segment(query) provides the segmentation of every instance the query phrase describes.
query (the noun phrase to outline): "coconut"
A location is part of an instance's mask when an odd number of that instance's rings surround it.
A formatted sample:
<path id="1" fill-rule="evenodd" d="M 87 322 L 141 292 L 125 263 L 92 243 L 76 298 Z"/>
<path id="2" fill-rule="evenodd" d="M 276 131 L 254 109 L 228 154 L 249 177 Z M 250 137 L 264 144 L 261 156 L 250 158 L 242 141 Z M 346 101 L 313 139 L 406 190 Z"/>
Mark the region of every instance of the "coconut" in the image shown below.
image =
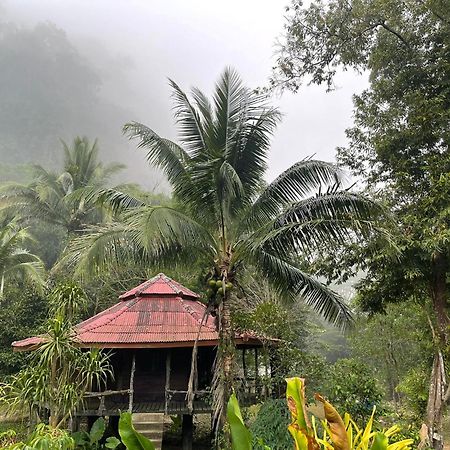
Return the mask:
<path id="1" fill-rule="evenodd" d="M 217 288 L 221 288 L 222 286 L 222 280 L 217 280 L 216 282 L 216 286 Z"/>
<path id="2" fill-rule="evenodd" d="M 216 280 L 212 279 L 211 278 L 208 282 L 208 284 L 211 288 L 215 288 L 216 286 Z"/>

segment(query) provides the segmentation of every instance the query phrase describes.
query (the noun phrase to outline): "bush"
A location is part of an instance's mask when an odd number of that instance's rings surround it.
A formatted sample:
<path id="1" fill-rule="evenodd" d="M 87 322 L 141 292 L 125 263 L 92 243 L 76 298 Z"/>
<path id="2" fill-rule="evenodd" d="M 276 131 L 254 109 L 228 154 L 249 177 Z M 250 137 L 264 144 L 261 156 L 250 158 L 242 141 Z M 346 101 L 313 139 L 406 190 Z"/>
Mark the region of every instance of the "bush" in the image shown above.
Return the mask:
<path id="1" fill-rule="evenodd" d="M 266 401 L 261 407 L 255 420 L 250 429 L 254 437 L 253 450 L 262 450 L 265 448 L 257 442 L 260 440 L 272 450 L 285 450 L 292 447 L 292 440 L 286 429 L 290 423 L 290 417 L 288 408 L 284 399 L 271 400 Z"/>
<path id="2" fill-rule="evenodd" d="M 340 359 L 330 368 L 325 387 L 325 393 L 329 400 L 341 413 L 348 412 L 358 422 L 366 422 L 372 413 L 374 405 L 376 406 L 378 414 L 382 412 L 382 404 L 383 392 L 368 366 L 361 362 L 353 359 Z"/>
<path id="3" fill-rule="evenodd" d="M 397 387 L 398 392 L 403 395 L 403 399 L 407 409 L 415 420 L 420 420 L 423 416 L 426 409 L 428 398 L 429 371 L 424 367 L 419 366 L 411 369 L 409 371 Z"/>

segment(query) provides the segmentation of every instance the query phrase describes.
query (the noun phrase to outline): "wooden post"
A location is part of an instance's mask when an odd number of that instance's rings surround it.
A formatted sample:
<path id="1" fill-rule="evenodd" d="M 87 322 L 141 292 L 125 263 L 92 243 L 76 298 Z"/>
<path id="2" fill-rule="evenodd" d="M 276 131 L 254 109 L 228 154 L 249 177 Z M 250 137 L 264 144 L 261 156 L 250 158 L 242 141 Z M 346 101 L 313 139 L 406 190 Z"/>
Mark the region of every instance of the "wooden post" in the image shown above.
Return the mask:
<path id="1" fill-rule="evenodd" d="M 128 410 L 131 414 L 133 409 L 134 391 L 134 380 L 135 370 L 136 358 L 136 354 L 137 353 L 133 352 L 131 368 L 130 376 L 129 395 L 129 406 Z"/>
<path id="2" fill-rule="evenodd" d="M 182 450 L 192 450 L 193 432 L 193 415 L 187 414 L 183 414 L 182 419 Z"/>
<path id="3" fill-rule="evenodd" d="M 169 349 L 167 350 L 166 361 L 166 370 L 165 391 L 165 414 L 168 415 L 169 392 L 170 388 L 170 384 L 171 364 L 171 350 Z"/>
<path id="4" fill-rule="evenodd" d="M 244 398 L 246 398 L 251 393 L 251 389 L 248 382 L 247 370 L 246 357 L 246 349 L 245 346 L 242 350 L 242 354 L 243 374 L 243 380 L 242 384 L 244 393 Z"/>
<path id="5" fill-rule="evenodd" d="M 254 351 L 255 355 L 255 394 L 258 395 L 259 383 L 259 375 L 258 352 L 258 348 L 256 347 L 254 348 L 255 352 Z"/>

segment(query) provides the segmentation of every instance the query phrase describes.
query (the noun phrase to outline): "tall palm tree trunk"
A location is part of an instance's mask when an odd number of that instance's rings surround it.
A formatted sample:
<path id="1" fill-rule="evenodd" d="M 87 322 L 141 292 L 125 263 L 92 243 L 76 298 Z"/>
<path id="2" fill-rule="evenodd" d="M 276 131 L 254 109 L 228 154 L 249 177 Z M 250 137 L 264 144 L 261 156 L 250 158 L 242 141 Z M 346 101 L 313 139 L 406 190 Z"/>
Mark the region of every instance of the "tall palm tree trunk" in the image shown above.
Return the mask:
<path id="1" fill-rule="evenodd" d="M 220 352 L 222 370 L 221 377 L 221 387 L 220 412 L 219 423 L 222 429 L 226 421 L 226 410 L 228 401 L 233 391 L 234 383 L 234 360 L 235 354 L 234 339 L 234 335 L 231 317 L 231 313 L 229 293 L 225 287 L 226 282 L 225 278 L 223 282 L 224 290 L 224 294 L 220 309 L 220 322 L 219 326 L 220 346 L 219 352 Z M 230 444 L 231 440 L 229 433 L 225 432 L 224 436 L 225 444 Z"/>
<path id="2" fill-rule="evenodd" d="M 223 368 L 224 406 L 226 404 L 233 390 L 234 372 L 234 349 L 233 328 L 232 326 L 229 293 L 225 293 L 222 304 L 220 321 L 221 321 L 220 327 L 221 335 L 221 345 Z"/>

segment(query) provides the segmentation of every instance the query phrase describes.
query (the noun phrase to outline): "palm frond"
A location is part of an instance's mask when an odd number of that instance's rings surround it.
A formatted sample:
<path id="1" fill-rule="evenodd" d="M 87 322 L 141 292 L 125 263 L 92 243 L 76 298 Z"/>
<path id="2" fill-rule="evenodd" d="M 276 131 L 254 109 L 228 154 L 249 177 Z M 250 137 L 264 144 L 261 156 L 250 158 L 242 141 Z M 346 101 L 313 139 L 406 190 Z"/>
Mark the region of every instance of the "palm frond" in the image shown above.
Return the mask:
<path id="1" fill-rule="evenodd" d="M 113 223 L 98 227 L 90 228 L 87 233 L 72 240 L 67 254 L 62 260 L 58 267 L 68 264 L 77 267 L 78 274 L 95 274 L 112 266 L 119 265 L 132 261 L 155 266 L 169 261 L 176 263 L 177 258 L 181 259 L 188 255 L 192 263 L 192 254 L 201 255 L 206 255 L 212 260 L 215 243 L 213 238 L 203 226 L 181 213 L 171 208 L 160 206 L 145 206 L 134 209 L 123 216 L 123 220 L 119 223 Z"/>
<path id="2" fill-rule="evenodd" d="M 53 191 L 53 195 L 49 190 L 46 194 L 43 189 L 36 189 L 36 185 L 26 186 L 15 183 L 10 183 L 0 188 L 0 211 L 7 215 L 14 217 L 19 217 L 25 221 L 40 219 L 60 225 L 66 225 L 66 207 L 61 200 Z"/>
<path id="3" fill-rule="evenodd" d="M 236 200 L 242 201 L 242 197 L 244 194 L 244 187 L 237 173 L 231 164 L 226 161 L 224 161 L 220 167 L 217 180 L 218 186 L 219 200 L 222 204 L 223 202 L 230 203 Z"/>
<path id="4" fill-rule="evenodd" d="M 127 229 L 122 223 L 111 223 L 101 226 L 92 226 L 87 229 L 85 234 L 79 235 L 71 240 L 65 252 L 51 271 L 58 272 L 67 268 L 75 269 L 75 275 L 90 277 L 94 276 L 110 267 L 128 262 L 134 259 L 137 260 L 139 254 L 143 251 L 133 246 L 126 233 Z M 139 260 L 143 260 L 142 256 Z"/>
<path id="5" fill-rule="evenodd" d="M 61 185 L 64 191 L 64 193 L 69 193 L 73 192 L 74 186 L 74 180 L 72 176 L 69 172 L 63 172 L 58 178 L 57 180 Z"/>
<path id="6" fill-rule="evenodd" d="M 136 137 L 140 139 L 138 147 L 148 149 L 147 158 L 150 163 L 163 170 L 173 188 L 175 196 L 183 201 L 186 207 L 190 209 L 195 216 L 211 222 L 214 212 L 208 205 L 213 205 L 216 199 L 214 187 L 214 179 L 212 173 L 217 165 L 215 161 L 205 161 L 192 167 L 190 155 L 174 142 L 160 137 L 146 126 L 136 123 L 131 123 L 124 126 L 124 131 L 131 139 Z"/>
<path id="7" fill-rule="evenodd" d="M 256 111 L 248 108 L 238 124 L 233 144 L 228 148 L 227 159 L 233 166 L 238 174 L 245 188 L 247 198 L 252 201 L 260 190 L 261 182 L 267 168 L 267 154 L 270 144 L 271 137 L 280 119 L 281 115 L 279 111 L 275 108 L 265 107 L 264 103 L 255 107 Z M 265 101 L 256 97 L 252 102 Z"/>
<path id="8" fill-rule="evenodd" d="M 131 139 L 139 138 L 138 148 L 145 148 L 147 151 L 147 160 L 154 166 L 163 170 L 169 181 L 175 188 L 181 177 L 186 178 L 186 169 L 183 162 L 190 159 L 189 155 L 178 145 L 166 139 L 160 137 L 155 132 L 144 125 L 136 122 L 132 122 L 124 125 L 123 132 Z"/>
<path id="9" fill-rule="evenodd" d="M 199 116 L 202 122 L 202 128 L 204 131 L 205 137 L 204 135 L 205 144 L 208 144 L 210 142 L 206 142 L 210 139 L 211 135 L 214 118 L 213 117 L 213 109 L 209 99 L 204 93 L 194 86 L 191 90 L 191 94 L 194 101 L 195 105 L 198 109 L 200 113 Z"/>
<path id="10" fill-rule="evenodd" d="M 352 315 L 350 310 L 341 297 L 326 286 L 313 278 L 288 261 L 282 259 L 277 256 L 266 251 L 259 247 L 251 249 L 247 247 L 247 256 L 261 274 L 267 278 L 269 282 L 280 294 L 294 299 L 299 298 L 310 306 L 326 320 L 333 324 L 342 328 L 348 327 L 352 321 Z"/>
<path id="11" fill-rule="evenodd" d="M 74 181 L 74 188 L 77 189 L 89 185 L 93 180 L 98 169 L 102 166 L 98 159 L 99 150 L 98 146 L 98 142 L 96 139 L 91 145 L 87 137 L 82 137 L 77 136 L 73 141 L 71 149 L 63 140 L 62 142 L 65 156 L 64 161 L 64 167 L 66 172 L 70 173 Z"/>
<path id="12" fill-rule="evenodd" d="M 273 221 L 260 228 L 252 235 L 252 239 L 264 248 L 276 248 L 278 254 L 284 257 L 290 257 L 294 254 L 312 255 L 320 249 L 327 243 L 341 245 L 353 242 L 360 238 L 366 238 L 373 234 L 382 235 L 386 234 L 378 224 L 381 219 L 386 220 L 386 215 L 381 207 L 369 199 L 361 195 L 344 191 L 329 194 L 321 195 L 295 203 Z"/>
<path id="13" fill-rule="evenodd" d="M 114 175 L 126 168 L 126 165 L 121 163 L 111 163 L 107 165 L 99 167 L 95 172 L 94 181 L 94 185 L 103 185 L 107 181 Z"/>
<path id="14" fill-rule="evenodd" d="M 243 86 L 241 78 L 236 71 L 227 67 L 220 77 L 216 84 L 213 99 L 215 107 L 214 146 L 218 149 L 224 149 L 225 154 L 227 154 L 232 138 L 235 136 L 237 125 L 244 111 L 248 89 Z"/>
<path id="15" fill-rule="evenodd" d="M 139 209 L 139 211 L 130 213 L 124 219 L 133 236 L 133 240 L 144 249 L 147 254 L 152 255 L 156 258 L 162 257 L 165 250 L 175 246 L 181 249 L 186 248 L 196 248 L 198 253 L 214 254 L 216 246 L 216 242 L 207 229 L 202 225 L 188 216 L 175 209 L 163 206 L 148 206 Z"/>
<path id="16" fill-rule="evenodd" d="M 169 79 L 169 83 L 172 89 L 172 98 L 175 103 L 174 108 L 175 116 L 178 126 L 180 139 L 188 150 L 190 156 L 193 158 L 199 157 L 203 154 L 207 152 L 208 146 L 206 145 L 203 124 L 205 119 L 194 107 L 190 102 L 187 96 L 173 80 Z"/>
<path id="17" fill-rule="evenodd" d="M 306 196 L 318 191 L 321 187 L 325 188 L 345 182 L 345 175 L 344 171 L 334 164 L 310 159 L 305 159 L 295 164 L 278 176 L 273 182 L 268 185 L 255 201 L 247 217 L 242 221 L 243 227 L 258 227 L 279 215 L 285 208 L 293 203 L 305 198 Z"/>
<path id="18" fill-rule="evenodd" d="M 4 273 L 10 275 L 18 275 L 29 282 L 34 285 L 37 290 L 41 293 L 43 293 L 43 289 L 45 282 L 45 269 L 43 264 L 41 260 L 35 261 L 22 262 L 10 268 Z"/>
<path id="19" fill-rule="evenodd" d="M 118 214 L 133 208 L 141 207 L 146 205 L 145 201 L 140 200 L 125 192 L 114 188 L 108 189 L 101 189 L 88 187 L 79 189 L 66 197 L 67 202 L 71 202 L 76 204 L 82 201 L 85 205 L 95 207 L 104 208 L 111 211 L 114 214 Z"/>

